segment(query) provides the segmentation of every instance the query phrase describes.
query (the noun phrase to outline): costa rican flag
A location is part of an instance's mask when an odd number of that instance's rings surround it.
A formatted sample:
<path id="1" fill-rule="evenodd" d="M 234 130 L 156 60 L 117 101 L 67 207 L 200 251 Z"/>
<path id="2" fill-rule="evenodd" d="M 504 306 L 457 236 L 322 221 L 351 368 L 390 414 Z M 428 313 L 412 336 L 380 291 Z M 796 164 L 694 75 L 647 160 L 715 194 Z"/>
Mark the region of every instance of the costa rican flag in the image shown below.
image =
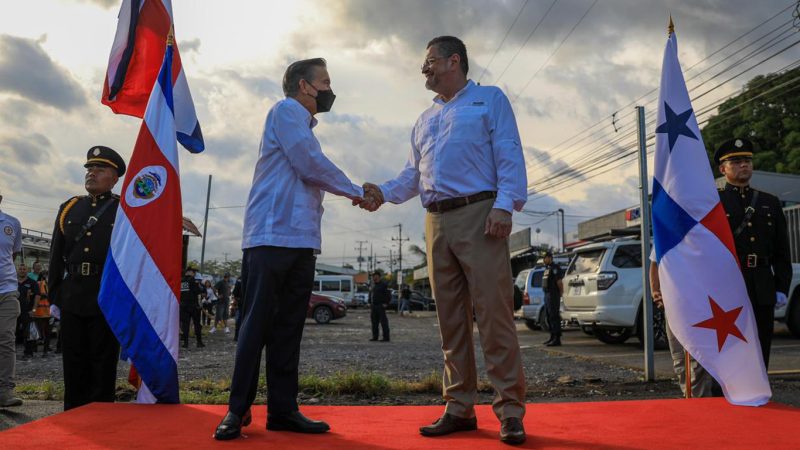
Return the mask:
<path id="1" fill-rule="evenodd" d="M 123 0 L 118 17 L 118 26 L 110 54 L 106 77 L 103 88 L 102 103 L 110 107 L 114 113 L 143 117 L 153 85 L 164 57 L 164 43 L 173 27 L 173 18 L 171 0 Z M 174 47 L 174 60 L 170 79 L 173 85 L 175 125 L 178 141 L 188 150 L 194 153 L 202 152 L 204 148 L 203 137 L 177 47 Z"/>
<path id="2" fill-rule="evenodd" d="M 677 40 L 673 31 L 668 39 L 663 60 L 656 134 L 655 171 L 653 186 L 653 229 L 656 259 L 667 320 L 676 337 L 691 355 L 720 383 L 727 401 L 737 405 L 759 406 L 769 402 L 771 392 L 760 348 L 754 316 L 739 264 L 731 230 L 717 191 L 701 135 L 685 84 L 677 54 Z"/>
<path id="3" fill-rule="evenodd" d="M 175 106 L 171 79 L 173 52 L 171 44 L 165 52 L 160 72 L 152 91 L 124 182 L 108 255 L 103 272 L 99 297 L 99 305 L 121 346 L 123 358 L 130 360 L 142 380 L 137 400 L 142 403 L 179 403 L 177 366 L 179 329 L 179 303 L 182 257 L 182 213 L 178 155 L 175 133 Z"/>

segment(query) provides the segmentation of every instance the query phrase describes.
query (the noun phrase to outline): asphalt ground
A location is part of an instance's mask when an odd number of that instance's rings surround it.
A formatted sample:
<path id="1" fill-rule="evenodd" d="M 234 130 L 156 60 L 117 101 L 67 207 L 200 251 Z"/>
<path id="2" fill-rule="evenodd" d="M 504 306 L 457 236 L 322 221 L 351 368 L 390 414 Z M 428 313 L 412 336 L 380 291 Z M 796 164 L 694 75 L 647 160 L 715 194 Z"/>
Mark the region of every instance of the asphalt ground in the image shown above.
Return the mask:
<path id="1" fill-rule="evenodd" d="M 541 344 L 550 336 L 545 332 L 529 330 L 520 320 L 517 327 L 526 378 L 528 402 L 560 402 L 679 398 L 680 392 L 673 378 L 669 353 L 665 350 L 655 352 L 655 382 L 644 382 L 643 351 L 635 337 L 620 345 L 605 344 L 575 328 L 565 330 L 561 347 L 546 347 Z M 400 317 L 390 312 L 391 342 L 368 342 L 371 335 L 368 309 L 349 310 L 347 317 L 323 326 L 307 320 L 301 350 L 300 373 L 325 377 L 341 372 L 377 373 L 391 379 L 415 381 L 442 371 L 442 361 L 438 324 L 434 312 L 415 312 L 413 317 Z M 181 349 L 178 363 L 181 380 L 228 380 L 232 373 L 235 349 L 231 334 L 220 333 L 208 334 L 208 328 L 204 331 L 205 348 L 199 349 L 192 343 L 189 349 Z M 800 339 L 792 338 L 784 326 L 777 326 L 773 347 L 770 379 L 775 401 L 800 407 L 800 375 L 789 373 L 800 368 Z M 387 397 L 339 396 L 315 398 L 301 392 L 299 399 L 301 404 L 359 404 L 364 405 L 443 404 L 439 394 L 412 394 Z M 22 348 L 18 347 L 17 383 L 63 383 L 60 355 L 53 355 L 43 358 L 37 354 L 33 359 L 21 361 Z M 22 407 L 0 409 L 0 430 L 61 412 L 62 402 L 26 399 Z M 481 380 L 486 380 L 485 367 L 475 329 L 476 361 Z M 125 383 L 129 366 L 121 362 L 118 369 L 118 385 Z M 479 403 L 492 403 L 492 392 L 480 392 Z"/>

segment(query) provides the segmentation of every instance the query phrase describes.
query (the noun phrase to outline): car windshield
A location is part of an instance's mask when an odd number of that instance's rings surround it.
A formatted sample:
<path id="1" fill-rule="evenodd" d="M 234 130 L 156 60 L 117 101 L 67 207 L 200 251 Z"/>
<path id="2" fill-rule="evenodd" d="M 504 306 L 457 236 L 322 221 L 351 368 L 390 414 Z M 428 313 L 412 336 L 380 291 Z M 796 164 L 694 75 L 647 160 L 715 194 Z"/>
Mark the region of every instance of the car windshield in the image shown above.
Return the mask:
<path id="1" fill-rule="evenodd" d="M 515 285 L 519 288 L 522 289 L 526 286 L 525 285 L 528 275 L 530 271 L 526 270 L 519 273 L 515 281 Z"/>
<path id="2" fill-rule="evenodd" d="M 598 249 L 583 252 L 579 252 L 576 256 L 567 274 L 576 274 L 595 273 L 599 271 L 602 258 L 605 253 L 606 249 L 602 248 Z"/>

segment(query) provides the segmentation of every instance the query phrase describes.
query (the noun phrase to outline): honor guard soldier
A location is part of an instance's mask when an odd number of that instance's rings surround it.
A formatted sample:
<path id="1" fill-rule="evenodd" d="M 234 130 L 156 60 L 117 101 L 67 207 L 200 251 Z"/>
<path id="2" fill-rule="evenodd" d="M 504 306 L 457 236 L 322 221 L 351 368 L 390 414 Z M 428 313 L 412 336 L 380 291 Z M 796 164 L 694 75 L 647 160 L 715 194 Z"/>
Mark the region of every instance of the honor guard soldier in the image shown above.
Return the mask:
<path id="1" fill-rule="evenodd" d="M 116 373 L 120 347 L 97 302 L 103 268 L 109 250 L 112 231 L 120 197 L 110 192 L 126 169 L 125 162 L 114 150 L 103 146 L 94 146 L 87 152 L 85 187 L 88 195 L 74 196 L 60 206 L 55 223 L 50 253 L 50 271 L 49 292 L 54 305 L 54 313 L 60 317 L 65 390 L 63 407 L 67 410 L 92 402 L 113 402 L 115 397 Z"/>
<path id="2" fill-rule="evenodd" d="M 771 194 L 753 189 L 749 184 L 753 171 L 753 144 L 746 139 L 738 138 L 724 142 L 715 153 L 714 158 L 726 180 L 725 186 L 718 188 L 721 201 L 730 224 L 741 269 L 755 316 L 765 366 L 768 367 L 771 342 L 773 332 L 775 308 L 785 305 L 792 275 L 786 220 L 779 199 Z"/>

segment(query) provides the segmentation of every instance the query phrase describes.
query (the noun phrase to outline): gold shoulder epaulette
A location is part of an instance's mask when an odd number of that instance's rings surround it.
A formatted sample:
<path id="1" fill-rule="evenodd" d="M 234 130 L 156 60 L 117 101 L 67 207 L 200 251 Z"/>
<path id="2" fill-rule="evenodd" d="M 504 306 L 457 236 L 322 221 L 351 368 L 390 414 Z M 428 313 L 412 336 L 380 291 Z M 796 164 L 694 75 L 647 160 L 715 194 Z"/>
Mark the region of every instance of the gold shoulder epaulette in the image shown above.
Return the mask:
<path id="1" fill-rule="evenodd" d="M 59 217 L 59 227 L 62 233 L 64 233 L 64 221 L 67 213 L 82 196 L 75 196 L 68 201 L 64 207 Z"/>

